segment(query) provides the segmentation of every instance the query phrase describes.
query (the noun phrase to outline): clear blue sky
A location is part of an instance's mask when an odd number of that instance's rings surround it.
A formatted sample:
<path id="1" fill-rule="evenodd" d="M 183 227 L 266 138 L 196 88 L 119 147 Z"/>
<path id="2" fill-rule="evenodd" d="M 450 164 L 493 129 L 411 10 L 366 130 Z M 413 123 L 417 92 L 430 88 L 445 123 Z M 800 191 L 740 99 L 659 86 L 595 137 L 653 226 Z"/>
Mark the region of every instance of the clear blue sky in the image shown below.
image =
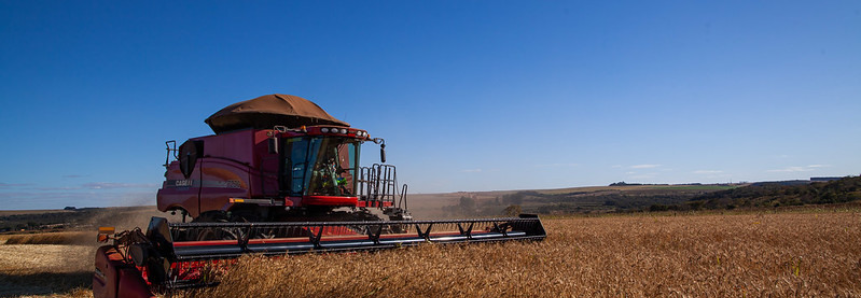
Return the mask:
<path id="1" fill-rule="evenodd" d="M 429 193 L 466 191 L 557 188 L 607 184 L 620 181 L 647 183 L 703 183 L 803 179 L 813 176 L 859 175 L 861 165 L 861 1 L 589 1 L 338 1 L 231 1 L 4 1 L 0 1 L 0 167 L 0 210 L 152 204 L 163 179 L 164 143 L 212 133 L 202 120 L 228 104 L 270 93 L 291 94 L 311 99 L 335 116 L 387 140 L 389 162 L 398 166 L 400 180 L 409 184 L 412 192 Z M 371 143 L 365 150 L 364 163 L 378 162 L 377 147 Z"/>

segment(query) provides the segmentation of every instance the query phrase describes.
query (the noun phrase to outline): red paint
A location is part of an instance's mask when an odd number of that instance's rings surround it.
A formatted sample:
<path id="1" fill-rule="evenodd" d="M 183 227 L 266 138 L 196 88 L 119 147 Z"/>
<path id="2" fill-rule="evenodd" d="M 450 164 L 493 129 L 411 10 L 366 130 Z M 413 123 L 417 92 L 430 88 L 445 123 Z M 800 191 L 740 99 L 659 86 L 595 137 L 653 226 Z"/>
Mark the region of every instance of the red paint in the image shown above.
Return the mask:
<path id="1" fill-rule="evenodd" d="M 96 253 L 95 270 L 93 278 L 93 294 L 95 298 L 137 297 L 155 297 L 146 281 L 143 278 L 143 273 L 134 266 L 129 264 L 122 256 L 115 247 L 109 246 L 101 246 Z"/>
<path id="2" fill-rule="evenodd" d="M 357 206 L 359 201 L 357 197 L 345 197 L 323 196 L 305 196 L 302 200 L 302 205 L 317 206 Z"/>
<path id="3" fill-rule="evenodd" d="M 358 201 L 357 203 L 357 207 L 390 207 L 393 205 L 392 202 L 386 201 L 382 202 L 378 201 Z"/>

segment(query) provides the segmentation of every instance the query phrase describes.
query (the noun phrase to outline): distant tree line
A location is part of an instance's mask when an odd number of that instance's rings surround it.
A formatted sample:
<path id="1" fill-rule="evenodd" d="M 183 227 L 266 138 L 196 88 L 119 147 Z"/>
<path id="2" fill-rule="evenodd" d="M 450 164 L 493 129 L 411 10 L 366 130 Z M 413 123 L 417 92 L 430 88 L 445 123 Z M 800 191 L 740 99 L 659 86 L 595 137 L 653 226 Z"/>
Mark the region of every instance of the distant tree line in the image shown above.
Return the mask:
<path id="1" fill-rule="evenodd" d="M 443 211 L 451 215 L 493 215 L 506 214 L 506 208 L 516 205 L 520 212 L 548 214 L 553 213 L 629 212 L 689 211 L 702 210 L 730 210 L 738 208 L 772 208 L 810 204 L 833 204 L 861 200 L 861 177 L 847 177 L 842 179 L 826 182 L 793 181 L 757 183 L 741 187 L 726 185 L 715 185 L 687 184 L 680 187 L 665 187 L 626 189 L 609 189 L 587 192 L 583 191 L 566 193 L 542 193 L 534 191 L 521 191 L 490 199 L 479 200 L 468 196 L 461 197 L 457 204 L 443 207 Z M 611 185 L 638 185 L 619 182 Z"/>
<path id="2" fill-rule="evenodd" d="M 85 209 L 76 209 L 75 212 L 56 212 L 34 213 L 17 214 L 0 216 L 0 231 L 25 230 L 31 230 L 42 229 L 47 226 L 55 226 L 59 224 L 68 224 L 72 226 L 79 225 L 88 224 L 95 213 L 101 209 L 93 208 L 87 208 Z"/>
<path id="3" fill-rule="evenodd" d="M 728 190 L 709 193 L 693 198 L 688 202 L 676 207 L 682 209 L 690 209 L 694 210 L 705 209 L 765 208 L 774 208 L 782 206 L 814 205 L 825 204 L 845 203 L 861 199 L 861 177 L 846 177 L 841 179 L 828 182 L 800 183 L 772 182 L 758 183 L 743 187 Z"/>

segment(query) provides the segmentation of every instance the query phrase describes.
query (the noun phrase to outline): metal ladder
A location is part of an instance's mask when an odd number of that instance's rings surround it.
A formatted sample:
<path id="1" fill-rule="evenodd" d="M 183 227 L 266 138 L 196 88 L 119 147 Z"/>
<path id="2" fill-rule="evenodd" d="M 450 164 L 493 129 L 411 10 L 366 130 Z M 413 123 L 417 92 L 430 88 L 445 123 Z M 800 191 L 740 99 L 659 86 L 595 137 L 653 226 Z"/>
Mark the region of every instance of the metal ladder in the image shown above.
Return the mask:
<path id="1" fill-rule="evenodd" d="M 406 209 L 406 201 L 407 185 L 404 185 L 399 198 L 398 197 L 396 168 L 394 165 L 382 164 L 374 164 L 370 167 L 361 167 L 359 180 L 358 191 L 361 199 L 367 201 L 368 205 L 381 206 L 383 202 L 391 202 L 393 207 Z"/>

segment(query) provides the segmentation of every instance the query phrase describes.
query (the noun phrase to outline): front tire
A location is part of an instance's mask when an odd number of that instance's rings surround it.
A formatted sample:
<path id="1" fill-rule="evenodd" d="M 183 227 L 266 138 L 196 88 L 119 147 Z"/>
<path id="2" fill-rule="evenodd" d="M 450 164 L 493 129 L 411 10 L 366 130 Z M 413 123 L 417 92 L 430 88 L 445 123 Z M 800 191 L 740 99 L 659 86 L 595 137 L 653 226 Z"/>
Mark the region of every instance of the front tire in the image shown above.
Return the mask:
<path id="1" fill-rule="evenodd" d="M 196 232 L 191 238 L 200 241 L 225 240 L 237 240 L 242 239 L 245 232 L 238 228 L 224 228 L 208 227 L 199 229 Z M 217 211 L 210 211 L 203 213 L 192 221 L 192 223 L 225 223 L 230 222 L 225 212 Z"/>

